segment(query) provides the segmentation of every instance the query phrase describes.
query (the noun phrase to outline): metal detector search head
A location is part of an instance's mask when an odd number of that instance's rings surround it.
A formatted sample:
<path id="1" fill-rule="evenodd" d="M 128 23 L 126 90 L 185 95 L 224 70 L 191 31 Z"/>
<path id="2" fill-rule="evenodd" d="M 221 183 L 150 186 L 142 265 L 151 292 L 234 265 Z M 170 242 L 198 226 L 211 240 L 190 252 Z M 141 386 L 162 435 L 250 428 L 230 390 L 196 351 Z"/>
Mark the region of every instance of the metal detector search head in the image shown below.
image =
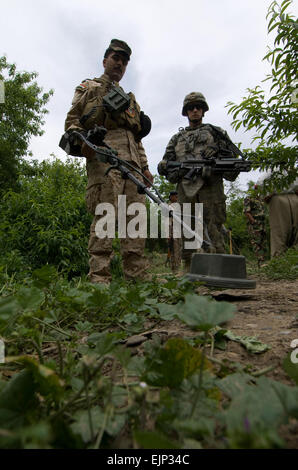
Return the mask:
<path id="1" fill-rule="evenodd" d="M 192 256 L 190 272 L 185 277 L 191 281 L 198 281 L 203 282 L 208 286 L 220 287 L 238 289 L 252 289 L 256 288 L 256 281 L 252 280 L 246 278 L 246 264 L 245 257 L 243 256 L 224 254 L 213 254 L 203 253 L 201 254 L 195 254 Z"/>

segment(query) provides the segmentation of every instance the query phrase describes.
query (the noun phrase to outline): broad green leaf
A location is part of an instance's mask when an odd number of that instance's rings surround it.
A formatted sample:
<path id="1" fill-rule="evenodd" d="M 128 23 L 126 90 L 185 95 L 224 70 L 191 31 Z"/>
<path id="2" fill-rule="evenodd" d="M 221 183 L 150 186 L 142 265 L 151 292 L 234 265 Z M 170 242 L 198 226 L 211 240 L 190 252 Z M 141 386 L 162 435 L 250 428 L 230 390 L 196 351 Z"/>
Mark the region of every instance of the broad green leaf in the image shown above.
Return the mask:
<path id="1" fill-rule="evenodd" d="M 160 315 L 159 315 L 161 319 L 165 321 L 169 321 L 173 320 L 176 316 L 176 308 L 172 305 L 162 303 L 158 303 L 157 306 Z"/>
<path id="2" fill-rule="evenodd" d="M 112 333 L 101 333 L 97 334 L 93 333 L 95 334 L 89 336 L 88 338 L 88 342 L 92 342 L 95 343 L 95 351 L 101 356 L 108 354 L 113 351 L 116 346 L 116 344 L 118 341 L 117 335 L 116 335 Z M 94 340 L 95 336 L 96 334 L 96 340 L 95 338 Z"/>
<path id="3" fill-rule="evenodd" d="M 9 317 L 15 314 L 19 311 L 21 311 L 21 307 L 19 303 L 16 298 L 12 296 L 8 296 L 0 299 L 0 320 L 5 320 L 9 319 Z"/>
<path id="4" fill-rule="evenodd" d="M 283 409 L 286 415 L 293 418 L 298 419 L 298 387 L 292 387 L 276 381 L 271 380 L 271 386 L 283 407 Z M 261 379 L 266 379 L 261 377 L 260 381 L 261 383 Z"/>
<path id="5" fill-rule="evenodd" d="M 46 422 L 40 422 L 24 428 L 23 428 L 19 431 L 20 437 L 24 440 L 28 440 L 29 442 L 38 443 L 45 443 L 49 441 L 51 439 L 52 435 L 50 424 Z"/>
<path id="6" fill-rule="evenodd" d="M 116 407 L 120 407 L 125 405 L 126 403 L 127 405 L 127 397 L 128 397 L 126 388 L 125 387 L 117 386 L 113 386 L 113 387 L 111 395 L 111 403 Z"/>
<path id="7" fill-rule="evenodd" d="M 126 420 L 125 414 L 114 414 L 106 419 L 105 413 L 102 409 L 97 406 L 90 409 L 92 425 L 94 436 L 98 433 L 105 424 L 104 430 L 111 436 L 116 436 L 120 432 L 124 425 Z M 70 426 L 73 432 L 80 435 L 85 443 L 90 442 L 92 437 L 88 411 L 86 410 L 81 410 L 74 414 L 74 423 Z"/>
<path id="8" fill-rule="evenodd" d="M 84 442 L 89 443 L 92 437 L 88 411 L 84 410 L 80 410 L 74 414 L 74 423 L 71 424 L 71 429 L 75 434 L 79 434 Z M 104 415 L 102 411 L 99 407 L 95 407 L 90 410 L 93 433 L 97 433 L 103 423 Z"/>
<path id="9" fill-rule="evenodd" d="M 123 427 L 124 427 L 126 420 L 126 415 L 122 413 L 123 414 L 116 414 L 116 413 L 109 417 L 109 418 L 106 425 L 105 430 L 109 435 L 114 437 L 118 435 Z"/>
<path id="10" fill-rule="evenodd" d="M 140 356 L 132 356 L 127 367 L 127 370 L 137 376 L 141 376 L 144 372 L 145 368 L 145 358 Z"/>
<path id="11" fill-rule="evenodd" d="M 244 386 L 243 381 L 241 387 L 241 392 L 234 396 L 229 407 L 225 413 L 228 431 L 229 433 L 252 433 L 261 432 L 267 429 L 277 429 L 282 423 L 286 423 L 291 412 L 293 417 L 298 410 L 298 387 L 289 387 L 264 377 L 259 378 L 261 379 L 255 380 L 256 384 Z M 239 384 L 239 376 L 235 378 Z M 227 381 L 228 377 L 223 380 Z"/>
<path id="12" fill-rule="evenodd" d="M 18 292 L 17 297 L 19 303 L 24 310 L 34 310 L 38 309 L 45 299 L 45 295 L 44 292 L 36 287 L 21 287 Z"/>
<path id="13" fill-rule="evenodd" d="M 217 386 L 230 398 L 232 399 L 236 398 L 243 393 L 248 386 L 251 382 L 253 378 L 249 374 L 241 373 L 235 373 L 229 375 L 222 379 L 216 381 Z"/>
<path id="14" fill-rule="evenodd" d="M 38 387 L 33 378 L 32 372 L 28 370 L 24 370 L 14 375 L 12 379 L 8 382 L 5 388 L 1 391 L 0 396 L 0 409 L 5 409 L 21 413 L 21 414 L 37 406 L 38 402 L 36 398 L 35 393 Z"/>
<path id="15" fill-rule="evenodd" d="M 71 385 L 74 391 L 77 392 L 82 388 L 84 384 L 83 380 L 77 377 L 72 377 L 71 380 Z"/>
<path id="16" fill-rule="evenodd" d="M 200 419 L 186 419 L 182 420 L 176 419 L 173 422 L 173 427 L 179 431 L 181 431 L 189 436 L 196 437 L 202 437 L 211 436 L 214 434 L 216 423 L 214 419 L 212 418 L 201 417 Z"/>
<path id="17" fill-rule="evenodd" d="M 282 364 L 283 368 L 285 371 L 294 382 L 298 385 L 298 363 L 294 363 L 291 358 L 292 352 L 294 351 L 290 352 L 284 360 Z"/>
<path id="18" fill-rule="evenodd" d="M 130 361 L 131 357 L 131 352 L 128 348 L 122 347 L 116 347 L 113 353 L 114 357 L 118 360 L 122 367 L 125 368 L 127 367 Z"/>
<path id="19" fill-rule="evenodd" d="M 194 294 L 187 294 L 185 297 L 185 303 L 176 307 L 178 312 L 177 315 L 179 319 L 191 327 L 205 331 L 209 330 L 215 326 L 226 322 L 234 317 L 233 313 L 235 312 L 236 308 L 235 306 L 226 302 L 219 302 L 207 299 L 206 297 L 200 297 Z"/>
<path id="20" fill-rule="evenodd" d="M 161 347 L 155 351 L 155 354 L 147 355 L 145 361 L 145 372 L 142 377 L 142 380 L 152 385 L 159 386 L 168 386 L 172 388 L 179 386 L 182 383 L 183 379 L 188 377 L 195 373 L 199 368 L 201 364 L 201 351 L 198 350 L 189 345 L 186 341 L 180 338 L 173 338 L 168 340 L 164 347 Z M 204 362 L 204 368 L 211 368 L 210 364 L 206 359 Z"/>
<path id="21" fill-rule="evenodd" d="M 6 363 L 13 362 L 19 362 L 25 365 L 27 371 L 30 371 L 31 377 L 35 387 L 41 395 L 45 396 L 51 396 L 55 400 L 59 400 L 64 390 L 64 383 L 53 370 L 41 364 L 34 359 L 28 356 L 20 356 L 16 357 L 10 357 L 6 358 Z"/>
<path id="22" fill-rule="evenodd" d="M 134 313 L 128 313 L 130 314 L 126 314 L 122 319 L 123 322 L 129 325 L 137 323 L 139 321 L 139 317 Z"/>

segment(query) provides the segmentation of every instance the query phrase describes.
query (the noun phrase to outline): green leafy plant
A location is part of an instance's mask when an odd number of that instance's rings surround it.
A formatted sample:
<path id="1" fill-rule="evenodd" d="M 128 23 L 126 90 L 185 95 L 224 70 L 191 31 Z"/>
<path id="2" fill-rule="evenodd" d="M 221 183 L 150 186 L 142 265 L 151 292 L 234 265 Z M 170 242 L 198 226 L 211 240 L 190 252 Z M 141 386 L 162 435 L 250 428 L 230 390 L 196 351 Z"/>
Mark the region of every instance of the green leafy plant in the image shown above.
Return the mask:
<path id="1" fill-rule="evenodd" d="M 283 279 L 294 280 L 298 278 L 298 250 L 295 248 L 290 248 L 282 255 L 278 257 L 272 259 L 264 266 L 262 270 L 266 275 L 269 279 L 278 280 Z"/>
<path id="2" fill-rule="evenodd" d="M 264 377 L 258 377 L 239 364 L 213 362 L 212 352 L 207 356 L 207 348 L 214 343 L 214 336 L 219 327 L 231 319 L 235 310 L 233 305 L 199 296 L 193 292 L 195 284 L 180 281 L 170 276 L 162 284 L 156 279 L 149 283 L 130 284 L 121 279 L 107 287 L 91 284 L 81 279 L 69 281 L 49 265 L 36 270 L 21 284 L 17 284 L 0 299 L 0 333 L 6 345 L 7 361 L 0 367 L 0 448 L 116 448 L 120 447 L 159 448 L 235 448 L 280 447 L 284 445 L 278 433 L 280 425 L 297 416 L 297 387 L 289 387 Z M 156 322 L 182 322 L 196 334 L 191 338 L 173 337 L 164 342 L 154 330 L 143 333 L 145 321 Z M 141 354 L 135 355 L 128 345 L 127 336 L 135 333 L 146 339 Z M 9 380 L 4 374 L 14 372 Z"/>
<path id="3" fill-rule="evenodd" d="M 18 176 L 21 172 L 21 167 L 20 163 L 25 155 L 29 153 L 28 148 L 31 136 L 43 135 L 42 126 L 44 123 L 43 119 L 47 111 L 45 106 L 53 93 L 53 89 L 46 93 L 44 93 L 35 80 L 38 75 L 36 72 L 24 72 L 18 71 L 15 64 L 9 64 L 6 57 L 2 56 L 0 59 L 0 80 L 4 81 L 5 91 L 5 102 L 0 104 L 0 185 L 1 191 L 6 191 L 10 188 L 19 188 L 18 180 Z"/>
<path id="4" fill-rule="evenodd" d="M 286 11 L 293 2 L 289 0 L 284 0 L 280 3 L 274 0 L 269 7 L 267 15 L 268 23 L 268 33 L 275 32 L 274 49 L 270 49 L 263 59 L 270 63 L 271 71 L 264 80 L 271 85 L 269 92 L 258 86 L 248 89 L 248 96 L 243 98 L 240 104 L 229 102 L 227 106 L 233 118 L 232 126 L 237 130 L 242 126 L 247 130 L 254 130 L 256 133 L 252 140 L 258 142 L 255 150 L 250 152 L 254 167 L 272 171 L 269 188 L 274 190 L 286 187 L 294 181 L 297 176 L 296 162 L 297 158 L 297 145 L 288 143 L 290 139 L 297 143 L 297 131 L 298 127 L 297 108 L 298 104 L 297 95 L 297 20 Z"/>

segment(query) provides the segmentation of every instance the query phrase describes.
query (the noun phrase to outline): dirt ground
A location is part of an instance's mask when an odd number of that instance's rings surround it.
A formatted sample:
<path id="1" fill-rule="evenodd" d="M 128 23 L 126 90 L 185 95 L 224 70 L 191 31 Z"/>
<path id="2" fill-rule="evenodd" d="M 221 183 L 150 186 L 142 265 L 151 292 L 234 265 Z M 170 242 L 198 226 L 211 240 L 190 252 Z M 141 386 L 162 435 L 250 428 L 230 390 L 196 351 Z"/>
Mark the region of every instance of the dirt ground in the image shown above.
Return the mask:
<path id="1" fill-rule="evenodd" d="M 217 300 L 225 300 L 238 306 L 234 318 L 224 326 L 237 335 L 246 336 L 256 336 L 258 340 L 270 346 L 268 351 L 257 354 L 248 352 L 241 344 L 234 341 L 228 341 L 226 351 L 214 350 L 214 356 L 220 359 L 225 358 L 238 362 L 249 363 L 259 369 L 275 366 L 274 370 L 267 375 L 288 384 L 292 383 L 282 368 L 282 362 L 291 349 L 291 341 L 298 338 L 298 281 L 266 281 L 257 279 L 256 289 L 250 290 L 231 289 L 217 291 L 205 288 L 198 288 L 198 293 L 207 293 Z"/>
<path id="2" fill-rule="evenodd" d="M 272 367 L 273 370 L 265 375 L 288 384 L 294 384 L 281 367 L 284 359 L 292 350 L 291 343 L 294 339 L 298 339 L 298 280 L 292 281 L 281 280 L 275 281 L 263 278 L 250 267 L 250 273 L 246 278 L 256 280 L 256 289 L 218 289 L 214 287 L 198 286 L 197 294 L 211 296 L 218 301 L 226 301 L 238 306 L 233 319 L 222 327 L 232 331 L 235 335 L 246 336 L 252 336 L 271 347 L 265 352 L 257 354 L 248 352 L 241 344 L 234 341 L 228 341 L 226 351 L 214 349 L 214 357 L 220 360 L 225 359 L 246 364 L 251 364 L 256 370 Z M 163 330 L 167 332 L 167 338 L 174 336 L 194 336 L 194 332 L 179 322 L 172 321 L 167 324 L 156 325 L 148 323 L 148 329 Z M 169 269 L 164 273 L 164 260 L 162 256 L 156 262 L 157 255 L 154 260 L 159 269 L 156 274 L 164 283 L 164 275 L 172 273 Z M 183 275 L 182 271 L 177 274 Z"/>
<path id="3" fill-rule="evenodd" d="M 295 385 L 283 369 L 282 362 L 291 350 L 291 343 L 294 339 L 298 339 L 298 281 L 272 281 L 259 279 L 256 275 L 247 277 L 258 281 L 256 288 L 243 290 L 237 289 L 218 290 L 201 286 L 197 290 L 198 295 L 208 295 L 219 301 L 227 301 L 237 305 L 237 310 L 233 319 L 221 327 L 232 331 L 235 335 L 248 336 L 255 336 L 260 341 L 270 346 L 269 350 L 258 354 L 249 352 L 240 343 L 233 341 L 227 341 L 227 348 L 223 351 L 215 348 L 212 357 L 221 361 L 225 359 L 245 365 L 250 365 L 253 372 L 260 371 L 271 368 L 265 375 L 288 385 Z M 176 336 L 193 336 L 194 332 L 179 322 L 173 321 L 167 324 L 163 323 L 157 329 L 168 338 Z M 279 431 L 286 443 L 287 448 L 298 449 L 298 420 L 293 420 Z"/>
<path id="4" fill-rule="evenodd" d="M 226 351 L 214 349 L 214 357 L 221 360 L 226 358 L 233 361 L 251 365 L 256 369 L 263 369 L 272 366 L 273 370 L 266 375 L 287 384 L 294 384 L 282 368 L 282 363 L 287 354 L 292 351 L 291 343 L 294 339 L 298 339 L 298 280 L 292 281 L 281 280 L 277 281 L 266 280 L 255 273 L 247 276 L 247 278 L 256 280 L 256 289 L 220 289 L 202 286 L 197 288 L 197 294 L 210 296 L 219 301 L 226 301 L 237 305 L 237 310 L 233 319 L 222 327 L 232 331 L 235 335 L 252 336 L 271 347 L 268 351 L 258 354 L 248 352 L 241 344 L 234 341 L 228 341 Z M 179 322 L 169 322 L 166 328 L 163 321 L 162 329 L 167 329 L 168 337 L 179 335 L 183 336 L 193 335 L 190 329 Z M 159 272 L 158 276 L 162 279 L 163 275 Z"/>

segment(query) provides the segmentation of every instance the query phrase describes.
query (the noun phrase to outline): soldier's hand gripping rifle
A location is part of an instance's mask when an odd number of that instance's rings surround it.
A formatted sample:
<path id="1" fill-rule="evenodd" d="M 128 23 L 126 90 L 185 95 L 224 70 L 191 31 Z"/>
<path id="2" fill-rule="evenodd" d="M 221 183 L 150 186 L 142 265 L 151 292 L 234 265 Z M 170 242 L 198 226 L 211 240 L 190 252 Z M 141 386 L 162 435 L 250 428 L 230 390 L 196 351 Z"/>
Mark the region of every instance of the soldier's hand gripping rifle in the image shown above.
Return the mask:
<path id="1" fill-rule="evenodd" d="M 105 176 L 112 170 L 117 170 L 121 172 L 123 179 L 130 179 L 137 187 L 138 194 L 146 194 L 149 198 L 160 206 L 162 214 L 171 217 L 179 222 L 183 227 L 188 235 L 189 238 L 195 238 L 200 247 L 203 242 L 209 245 L 211 244 L 210 239 L 204 240 L 183 221 L 180 214 L 176 214 L 163 199 L 158 190 L 144 174 L 130 163 L 118 157 L 118 152 L 106 144 L 104 140 L 107 131 L 104 127 L 95 125 L 93 129 L 89 130 L 86 136 L 85 132 L 72 131 L 71 133 L 66 132 L 62 137 L 59 146 L 65 150 L 67 149 L 69 139 L 74 140 L 79 139 L 90 147 L 95 153 L 95 158 L 101 163 L 108 163 L 110 165 L 105 172 Z M 148 182 L 155 191 L 157 195 L 153 194 L 144 183 L 137 178 L 131 171 L 138 173 L 144 180 Z"/>

